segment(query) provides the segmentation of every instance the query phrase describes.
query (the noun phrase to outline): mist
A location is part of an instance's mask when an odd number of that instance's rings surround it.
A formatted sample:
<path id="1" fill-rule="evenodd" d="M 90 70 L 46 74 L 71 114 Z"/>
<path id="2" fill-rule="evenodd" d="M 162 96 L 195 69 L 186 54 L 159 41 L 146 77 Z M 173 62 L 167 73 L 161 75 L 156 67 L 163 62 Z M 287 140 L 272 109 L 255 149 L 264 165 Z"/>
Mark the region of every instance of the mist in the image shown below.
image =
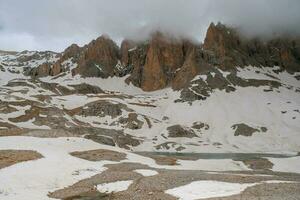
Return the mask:
<path id="1" fill-rule="evenodd" d="M 152 31 L 159 30 L 180 37 L 187 37 L 199 42 L 203 42 L 207 28 L 211 22 L 221 22 L 239 28 L 247 37 L 273 37 L 283 34 L 300 35 L 300 0 L 254 0 L 250 1 L 238 0 L 126 0 L 112 0 L 108 1 L 100 0 L 41 0 L 28 0 L 24 1 L 14 0 L 0 0 L 0 49 L 5 50 L 44 50 L 61 51 L 71 44 L 75 43 L 83 45 L 98 37 L 102 34 L 107 34 L 114 40 L 119 43 L 124 38 L 134 39 L 138 40 L 147 38 Z"/>

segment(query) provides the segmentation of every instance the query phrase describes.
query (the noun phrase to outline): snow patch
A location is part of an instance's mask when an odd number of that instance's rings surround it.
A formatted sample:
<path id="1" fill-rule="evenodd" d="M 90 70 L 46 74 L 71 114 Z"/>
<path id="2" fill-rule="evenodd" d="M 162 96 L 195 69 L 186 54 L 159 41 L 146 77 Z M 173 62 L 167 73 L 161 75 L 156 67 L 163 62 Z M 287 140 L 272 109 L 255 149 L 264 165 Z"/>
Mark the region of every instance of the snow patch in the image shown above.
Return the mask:
<path id="1" fill-rule="evenodd" d="M 102 193 L 108 193 L 124 191 L 128 189 L 128 187 L 134 182 L 131 180 L 127 181 L 119 181 L 111 183 L 106 183 L 97 185 L 97 190 Z"/>
<path id="2" fill-rule="evenodd" d="M 139 170 L 134 170 L 134 172 L 138 173 L 146 177 L 149 176 L 154 176 L 158 174 L 158 172 L 153 170 L 141 169 L 137 169 Z"/>
<path id="3" fill-rule="evenodd" d="M 210 198 L 216 197 L 220 197 L 229 196 L 241 193 L 242 192 L 247 188 L 256 185 L 254 184 L 246 184 L 232 183 L 213 181 L 197 181 L 186 185 L 168 190 L 165 192 L 168 194 L 175 196 L 179 198 L 179 200 L 194 200 Z"/>

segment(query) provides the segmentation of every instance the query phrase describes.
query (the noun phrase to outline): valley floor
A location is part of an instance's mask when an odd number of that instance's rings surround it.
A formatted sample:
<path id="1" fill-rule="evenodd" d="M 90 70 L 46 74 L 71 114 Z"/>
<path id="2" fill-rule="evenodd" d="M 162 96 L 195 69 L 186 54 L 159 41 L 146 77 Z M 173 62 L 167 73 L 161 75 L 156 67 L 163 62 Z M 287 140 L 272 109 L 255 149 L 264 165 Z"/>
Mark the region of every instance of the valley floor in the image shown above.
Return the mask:
<path id="1" fill-rule="evenodd" d="M 18 136 L 0 137 L 0 159 L 5 161 L 5 153 L 21 154 L 32 152 L 41 156 L 19 161 L 17 155 L 15 164 L 0 169 L 0 199 L 11 200 L 23 200 L 64 199 L 68 200 L 83 199 L 170 199 L 195 200 L 202 199 L 299 199 L 300 193 L 300 156 L 278 156 L 262 158 L 248 157 L 239 160 L 226 158 L 210 159 L 196 159 L 190 156 L 146 154 L 142 153 L 137 154 L 120 148 L 99 144 L 86 139 L 70 137 L 54 138 L 42 138 Z"/>
<path id="2" fill-rule="evenodd" d="M 169 88 L 153 92 L 145 92 L 125 82 L 126 77 L 96 78 L 84 78 L 71 75 L 70 71 L 55 77 L 33 78 L 24 75 L 24 67 L 29 65 L 33 68 L 41 64 L 41 60 L 22 64 L 18 61 L 26 55 L 20 53 L 16 55 L 0 55 L 1 68 L 0 73 L 0 200 L 47 200 L 52 199 L 75 200 L 124 200 L 180 200 L 219 199 L 238 200 L 245 199 L 300 200 L 300 73 L 289 73 L 279 67 L 237 67 L 235 71 L 225 72 L 217 68 L 195 77 L 188 86 L 180 91 L 175 91 Z"/>

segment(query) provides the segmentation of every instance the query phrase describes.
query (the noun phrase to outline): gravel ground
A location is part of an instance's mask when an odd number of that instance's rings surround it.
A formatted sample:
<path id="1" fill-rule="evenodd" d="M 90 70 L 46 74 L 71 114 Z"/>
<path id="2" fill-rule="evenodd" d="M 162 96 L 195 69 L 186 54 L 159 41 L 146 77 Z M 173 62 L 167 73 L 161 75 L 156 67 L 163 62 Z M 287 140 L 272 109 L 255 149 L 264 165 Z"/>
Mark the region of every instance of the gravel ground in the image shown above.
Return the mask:
<path id="1" fill-rule="evenodd" d="M 153 169 L 147 166 L 136 163 L 124 163 L 118 164 L 105 165 L 109 169 L 102 173 L 81 181 L 69 187 L 50 193 L 49 196 L 53 198 L 68 200 L 94 200 L 98 199 L 121 200 L 127 199 L 132 200 L 174 200 L 178 198 L 164 193 L 164 191 L 170 189 L 188 184 L 194 181 L 211 180 L 235 183 L 254 183 L 271 180 L 293 181 L 298 182 L 300 181 L 300 174 L 282 173 L 276 173 L 271 171 L 223 172 L 225 173 L 215 172 L 194 171 L 186 170 L 169 170 Z M 245 191 L 238 195 L 221 198 L 212 198 L 213 200 L 218 199 L 234 200 L 247 199 L 272 199 L 285 200 L 283 199 L 295 200 L 300 199 L 300 183 L 269 183 L 267 184 L 262 184 L 247 188 Z M 95 189 L 96 184 L 108 183 L 125 180 L 135 180 L 126 191 L 108 194 L 102 194 Z M 137 169 L 151 169 L 156 171 L 159 173 L 154 176 L 145 177 L 133 171 Z"/>
<path id="2" fill-rule="evenodd" d="M 21 150 L 0 150 L 0 169 L 22 162 L 31 160 L 35 160 L 43 157 L 42 155 L 35 151 Z"/>
<path id="3" fill-rule="evenodd" d="M 73 156 L 83 159 L 91 161 L 100 161 L 104 160 L 113 161 L 120 161 L 126 159 L 126 154 L 124 153 L 120 153 L 115 151 L 100 149 L 96 150 L 77 152 L 75 152 L 69 153 Z"/>

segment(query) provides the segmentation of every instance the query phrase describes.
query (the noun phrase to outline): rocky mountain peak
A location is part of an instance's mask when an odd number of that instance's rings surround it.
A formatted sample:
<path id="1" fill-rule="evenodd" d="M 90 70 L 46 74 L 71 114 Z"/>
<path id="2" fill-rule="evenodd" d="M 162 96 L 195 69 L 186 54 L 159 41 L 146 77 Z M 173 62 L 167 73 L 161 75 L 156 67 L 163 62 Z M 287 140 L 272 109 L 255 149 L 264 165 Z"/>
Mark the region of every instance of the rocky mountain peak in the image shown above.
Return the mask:
<path id="1" fill-rule="evenodd" d="M 130 51 L 134 50 L 135 46 L 136 48 L 137 43 L 131 40 L 126 39 L 122 41 L 120 50 L 121 58 L 121 64 L 124 66 L 128 66 L 129 64 L 129 55 Z"/>
<path id="2" fill-rule="evenodd" d="M 188 42 L 182 39 L 179 39 L 165 33 L 157 31 L 152 33 L 150 39 L 145 42 L 135 43 L 131 42 L 130 50 L 125 54 L 124 58 L 128 58 L 128 61 L 121 63 L 127 63 L 128 66 L 133 68 L 130 77 L 126 80 L 141 88 L 146 91 L 151 91 L 161 89 L 172 85 L 172 81 L 175 77 L 176 73 L 182 66 L 184 64 L 186 55 L 188 51 Z M 122 56 L 124 55 L 125 47 L 128 46 L 128 42 L 126 40 L 121 47 Z"/>
<path id="3" fill-rule="evenodd" d="M 114 68 L 117 64 L 119 59 L 119 49 L 117 45 L 109 37 L 105 36 L 101 36 L 87 45 L 84 49 L 80 58 L 78 62 L 78 67 L 73 70 L 73 74 L 80 74 L 85 77 L 90 77 L 92 76 L 106 78 L 114 75 Z"/>
<path id="4" fill-rule="evenodd" d="M 60 55 L 60 59 L 53 63 L 45 63 L 36 69 L 32 70 L 33 76 L 43 76 L 52 75 L 54 76 L 66 71 L 72 71 L 73 75 L 79 74 L 84 77 L 100 77 L 105 78 L 113 76 L 122 76 L 129 75 L 125 82 L 130 82 L 146 91 L 152 91 L 161 89 L 170 86 L 174 89 L 181 89 L 187 86 L 190 81 L 199 73 L 205 73 L 215 67 L 225 70 L 234 71 L 237 67 L 250 66 L 281 66 L 290 72 L 299 71 L 300 67 L 300 39 L 280 38 L 267 41 L 263 41 L 257 38 L 249 39 L 242 37 L 238 30 L 224 25 L 220 23 L 217 24 L 211 23 L 209 27 L 203 44 L 197 44 L 187 39 L 177 38 L 165 33 L 157 31 L 152 33 L 150 39 L 143 41 L 136 41 L 125 39 L 119 48 L 114 41 L 104 34 L 83 47 L 74 44 L 69 47 Z"/>
<path id="5" fill-rule="evenodd" d="M 221 56 L 225 56 L 226 54 L 226 49 L 229 48 L 236 48 L 240 43 L 240 42 L 239 38 L 234 30 L 225 26 L 219 22 L 216 26 L 214 23 L 211 23 L 207 31 L 207 32 L 204 43 L 204 49 L 213 50 L 217 50 L 217 53 Z"/>
<path id="6" fill-rule="evenodd" d="M 271 67 L 276 66 L 280 66 L 284 67 L 288 70 L 292 71 L 296 71 L 300 69 L 299 60 L 299 47 L 297 51 L 297 45 L 292 45 L 299 43 L 299 39 L 294 40 L 288 39 L 283 37 L 265 41 L 259 38 L 249 38 L 243 37 L 239 30 L 225 26 L 219 22 L 216 26 L 213 22 L 209 27 L 207 31 L 206 37 L 204 41 L 203 48 L 205 51 L 209 51 L 213 53 L 216 57 L 214 63 L 216 65 L 224 70 L 231 69 L 237 66 L 245 66 L 249 65 L 256 66 L 267 66 Z"/>
<path id="7" fill-rule="evenodd" d="M 181 67 L 184 61 L 183 45 L 182 41 L 178 41 L 172 38 L 169 38 L 162 34 L 157 32 L 153 36 L 150 40 L 148 50 L 146 56 L 145 65 L 143 69 L 142 75 L 141 86 L 143 90 L 149 91 L 161 89 L 167 86 L 170 82 L 174 75 L 175 71 Z"/>
<path id="8" fill-rule="evenodd" d="M 71 57 L 75 56 L 80 52 L 81 48 L 76 44 L 72 44 L 72 45 L 65 49 L 64 53 L 63 51 L 63 56 L 67 57 Z"/>

